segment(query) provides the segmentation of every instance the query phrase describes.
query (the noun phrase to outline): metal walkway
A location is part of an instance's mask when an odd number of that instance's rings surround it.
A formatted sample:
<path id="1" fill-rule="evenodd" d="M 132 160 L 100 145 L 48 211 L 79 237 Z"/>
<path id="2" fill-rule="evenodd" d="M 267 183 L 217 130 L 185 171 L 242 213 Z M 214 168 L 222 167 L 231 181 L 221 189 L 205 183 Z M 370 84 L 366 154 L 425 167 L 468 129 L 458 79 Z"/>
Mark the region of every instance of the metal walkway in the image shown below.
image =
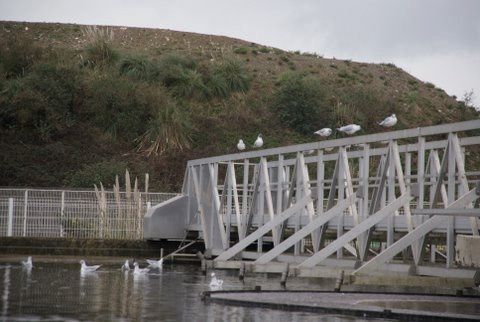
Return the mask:
<path id="1" fill-rule="evenodd" d="M 358 274 L 382 271 L 394 271 L 425 275 L 442 276 L 471 277 L 475 271 L 458 268 L 455 262 L 455 239 L 457 234 L 479 235 L 478 207 L 480 164 L 480 119 L 465 122 L 343 138 L 194 160 L 188 162 L 183 187 L 183 197 L 168 205 L 170 219 L 163 220 L 163 233 L 170 231 L 169 224 L 174 217 L 178 226 L 185 223 L 188 231 L 198 231 L 217 263 L 242 260 L 253 260 L 254 265 L 265 265 L 286 262 L 300 270 L 320 266 L 352 268 Z M 161 205 L 150 210 L 148 217 L 152 218 L 163 210 Z"/>

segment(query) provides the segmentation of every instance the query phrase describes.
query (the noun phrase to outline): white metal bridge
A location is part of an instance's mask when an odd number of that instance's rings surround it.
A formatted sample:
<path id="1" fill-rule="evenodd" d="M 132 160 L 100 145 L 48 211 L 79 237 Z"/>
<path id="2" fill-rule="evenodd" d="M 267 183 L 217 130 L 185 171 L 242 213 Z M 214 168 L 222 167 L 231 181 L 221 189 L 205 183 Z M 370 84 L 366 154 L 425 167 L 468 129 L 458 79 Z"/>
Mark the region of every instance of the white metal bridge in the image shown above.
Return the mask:
<path id="1" fill-rule="evenodd" d="M 214 263 L 248 261 L 255 266 L 288 264 L 300 272 L 321 267 L 350 268 L 357 274 L 368 274 L 383 271 L 439 276 L 472 277 L 475 271 L 459 267 L 455 261 L 455 239 L 458 234 L 479 235 L 478 208 L 480 165 L 480 119 L 464 122 L 336 139 L 194 160 L 188 162 L 181 196 L 152 208 L 147 215 L 145 237 L 150 238 L 165 238 L 183 235 L 185 230 L 198 232 L 203 237 L 206 249 L 215 257 Z"/>

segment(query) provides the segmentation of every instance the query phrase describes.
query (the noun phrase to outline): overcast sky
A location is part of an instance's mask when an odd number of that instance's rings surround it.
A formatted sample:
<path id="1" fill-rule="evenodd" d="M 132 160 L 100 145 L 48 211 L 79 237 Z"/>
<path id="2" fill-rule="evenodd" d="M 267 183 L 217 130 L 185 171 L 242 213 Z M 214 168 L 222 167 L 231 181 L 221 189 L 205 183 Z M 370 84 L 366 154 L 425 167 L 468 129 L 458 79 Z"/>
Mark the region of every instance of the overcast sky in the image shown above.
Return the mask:
<path id="1" fill-rule="evenodd" d="M 365 62 L 391 62 L 424 81 L 429 81 L 444 89 L 450 94 L 462 98 L 464 93 L 473 89 L 475 94 L 475 105 L 480 107 L 480 1 L 474 0 L 352 0 L 348 1 L 280 0 L 263 1 L 257 0 L 210 0 L 206 1 L 194 0 L 136 0 L 76 0 L 0 0 L 0 20 L 43 22 L 54 22 L 163 28 L 234 37 L 287 50 L 298 50 L 318 53 L 326 56 Z"/>

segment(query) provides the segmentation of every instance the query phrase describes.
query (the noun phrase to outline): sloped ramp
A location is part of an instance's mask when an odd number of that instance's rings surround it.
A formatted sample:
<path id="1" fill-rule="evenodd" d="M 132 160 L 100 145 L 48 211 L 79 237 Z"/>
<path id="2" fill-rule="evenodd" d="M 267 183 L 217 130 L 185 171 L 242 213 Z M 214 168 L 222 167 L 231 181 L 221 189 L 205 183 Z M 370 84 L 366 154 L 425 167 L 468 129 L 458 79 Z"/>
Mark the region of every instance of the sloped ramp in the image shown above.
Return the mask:
<path id="1" fill-rule="evenodd" d="M 188 197 L 184 195 L 179 195 L 150 208 L 144 218 L 144 238 L 149 240 L 168 239 L 181 239 L 185 237 L 186 231 L 186 217 L 188 202 Z"/>

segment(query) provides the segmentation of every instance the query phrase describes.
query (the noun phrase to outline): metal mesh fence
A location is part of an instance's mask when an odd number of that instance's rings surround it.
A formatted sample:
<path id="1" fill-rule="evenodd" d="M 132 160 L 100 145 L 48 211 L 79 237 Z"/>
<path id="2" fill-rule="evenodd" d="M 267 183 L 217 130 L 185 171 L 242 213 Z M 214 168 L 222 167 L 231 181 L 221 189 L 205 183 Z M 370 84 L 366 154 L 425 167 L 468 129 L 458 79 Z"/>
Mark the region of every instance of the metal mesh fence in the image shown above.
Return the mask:
<path id="1" fill-rule="evenodd" d="M 0 236 L 27 237 L 46 237 L 124 239 L 143 239 L 143 218 L 149 206 L 153 206 L 176 196 L 176 193 L 140 193 L 136 196 L 121 191 L 117 197 L 113 192 L 105 192 L 103 205 L 94 191 L 54 190 L 26 189 L 0 189 Z"/>

